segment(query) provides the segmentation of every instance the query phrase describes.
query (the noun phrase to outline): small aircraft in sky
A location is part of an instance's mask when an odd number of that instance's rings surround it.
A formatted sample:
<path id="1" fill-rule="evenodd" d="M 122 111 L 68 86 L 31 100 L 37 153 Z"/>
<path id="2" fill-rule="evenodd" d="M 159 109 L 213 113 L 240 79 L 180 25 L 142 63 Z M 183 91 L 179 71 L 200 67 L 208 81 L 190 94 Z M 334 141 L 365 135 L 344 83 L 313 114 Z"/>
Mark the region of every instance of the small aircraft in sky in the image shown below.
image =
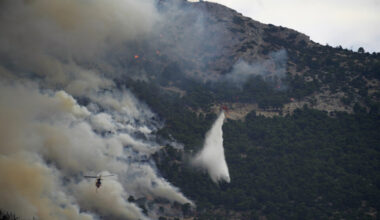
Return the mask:
<path id="1" fill-rule="evenodd" d="M 99 187 L 100 188 L 102 183 L 100 182 L 104 179 L 101 178 L 115 176 L 114 174 L 106 175 L 102 176 L 100 173 L 100 175 L 94 176 L 83 176 L 86 178 L 94 178 L 96 179 L 95 186 L 97 187 L 96 189 L 97 191 Z"/>

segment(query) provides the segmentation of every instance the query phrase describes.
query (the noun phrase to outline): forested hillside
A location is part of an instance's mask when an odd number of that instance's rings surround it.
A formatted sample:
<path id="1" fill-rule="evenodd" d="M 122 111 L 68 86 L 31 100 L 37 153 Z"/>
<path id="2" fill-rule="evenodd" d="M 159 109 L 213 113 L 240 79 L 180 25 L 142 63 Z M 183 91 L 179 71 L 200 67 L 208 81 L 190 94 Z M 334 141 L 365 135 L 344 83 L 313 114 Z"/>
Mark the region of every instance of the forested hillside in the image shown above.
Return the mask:
<path id="1" fill-rule="evenodd" d="M 126 62 L 120 58 L 122 65 L 141 75 L 132 79 L 153 82 L 160 86 L 162 90 L 180 96 L 193 110 L 204 109 L 216 103 L 257 103 L 259 110 L 273 109 L 285 113 L 293 110 L 294 106 L 301 107 L 305 104 L 312 108 L 329 111 L 344 111 L 352 113 L 355 105 L 363 106 L 367 112 L 378 110 L 380 79 L 380 53 L 366 53 L 363 48 L 357 52 L 352 51 L 338 47 L 324 46 L 310 40 L 306 35 L 290 29 L 271 25 L 266 25 L 243 16 L 237 12 L 218 4 L 206 2 L 190 3 L 183 2 L 173 10 L 172 3 L 177 1 L 161 1 L 160 6 L 161 10 L 170 12 L 168 18 L 175 23 L 165 27 L 163 32 L 155 38 L 143 39 L 138 43 L 127 48 L 131 55 L 138 54 L 139 58 L 133 61 Z M 141 79 L 142 72 L 145 78 Z"/>
<path id="2" fill-rule="evenodd" d="M 380 122 L 378 116 L 374 115 L 340 113 L 334 118 L 329 118 L 325 112 L 305 108 L 296 111 L 292 116 L 269 118 L 258 116 L 253 112 L 248 115 L 245 121 L 228 121 L 224 126 L 224 144 L 231 175 L 231 183 L 217 185 L 209 180 L 208 176 L 200 174 L 191 169 L 187 163 L 180 164 L 173 162 L 182 158 L 182 153 L 169 148 L 161 156 L 160 170 L 167 178 L 197 202 L 199 216 L 205 219 L 228 219 L 232 218 L 253 219 L 263 215 L 271 219 L 326 219 L 332 217 L 337 218 L 358 219 L 373 218 L 379 206 L 379 159 L 378 144 L 380 140 L 378 136 L 379 130 L 378 126 Z"/>
<path id="3" fill-rule="evenodd" d="M 333 117 L 325 112 L 304 107 L 295 111 L 292 115 L 278 116 L 271 118 L 259 116 L 253 111 L 242 121 L 228 120 L 223 127 L 225 152 L 231 175 L 231 184 L 223 183 L 218 186 L 210 180 L 207 175 L 195 170 L 189 163 L 188 158 L 202 146 L 205 134 L 216 117 L 213 113 L 198 115 L 185 107 L 188 101 L 174 97 L 158 96 L 160 90 L 152 86 L 146 86 L 144 91 L 144 84 L 139 84 L 135 92 L 140 95 L 166 119 L 166 126 L 158 132 L 164 138 L 173 138 L 185 145 L 185 153 L 168 146 L 155 157 L 162 175 L 175 185 L 181 188 L 185 194 L 197 203 L 197 210 L 189 213 L 189 217 L 194 215 L 202 219 L 253 219 L 263 216 L 273 219 L 318 219 L 333 218 L 374 219 L 379 207 L 379 151 L 380 118 L 377 112 L 366 113 L 366 109 L 357 106 L 354 113 L 335 112 Z"/>
<path id="4" fill-rule="evenodd" d="M 363 47 L 357 51 L 315 43 L 306 35 L 285 27 L 260 23 L 220 4 L 201 1 L 172 0 L 130 1 L 43 1 L 9 0 L 0 2 L 0 25 L 4 33 L 0 34 L 0 116 L 1 120 L 0 171 L 0 196 L 5 198 L 0 204 L 0 219 L 67 219 L 216 219 L 253 219 L 262 220 L 285 219 L 379 219 L 380 204 L 380 53 L 367 53 Z M 218 125 L 217 152 L 223 163 L 205 162 L 223 165 L 223 174 L 213 178 L 208 169 L 194 162 L 206 146 L 208 133 L 216 120 Z"/>
<path id="5" fill-rule="evenodd" d="M 186 57 L 166 57 L 170 62 L 154 64 L 167 66 L 150 81 L 126 79 L 119 84 L 129 88 L 165 120 L 165 126 L 157 133 L 164 138 L 174 140 L 185 145 L 183 151 L 167 145 L 155 158 L 162 175 L 179 188 L 197 204 L 197 208 L 182 207 L 185 216 L 200 219 L 293 219 L 377 219 L 380 203 L 379 149 L 380 143 L 379 135 L 380 131 L 379 103 L 380 53 L 369 54 L 362 50 L 356 52 L 345 49 L 319 45 L 309 40 L 307 36 L 286 28 L 256 22 L 220 5 L 209 3 L 195 3 L 190 5 L 186 3 L 183 7 L 201 10 L 211 33 L 216 25 L 229 31 L 230 41 L 218 46 L 218 50 L 223 52 L 202 68 L 203 63 L 193 63 L 192 67 L 185 65 Z M 242 105 L 257 105 L 253 111 L 237 120 L 228 119 L 223 128 L 226 159 L 231 173 L 231 183 L 215 184 L 204 174 L 190 165 L 189 158 L 202 147 L 204 136 L 221 109 L 214 106 L 231 106 L 235 103 Z M 205 74 L 227 76 L 234 73 L 241 79 L 211 80 L 192 75 L 197 70 Z M 235 64 L 242 59 L 251 69 L 237 68 Z M 208 52 L 201 49 L 193 55 L 204 58 Z M 204 48 L 212 48 L 213 41 L 203 41 Z M 263 112 L 272 112 L 271 118 L 263 116 Z M 253 71 L 247 78 L 243 71 Z M 146 63 L 141 68 L 148 68 L 151 63 Z M 256 75 L 256 71 L 268 73 Z M 165 53 L 165 49 L 161 49 L 161 55 Z"/>

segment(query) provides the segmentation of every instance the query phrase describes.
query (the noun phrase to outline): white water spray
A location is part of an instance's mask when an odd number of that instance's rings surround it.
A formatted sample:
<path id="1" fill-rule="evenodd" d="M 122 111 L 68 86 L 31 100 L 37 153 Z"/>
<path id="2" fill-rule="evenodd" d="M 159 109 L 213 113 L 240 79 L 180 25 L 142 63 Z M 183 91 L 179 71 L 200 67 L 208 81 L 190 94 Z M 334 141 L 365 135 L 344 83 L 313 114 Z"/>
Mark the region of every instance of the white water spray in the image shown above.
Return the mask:
<path id="1" fill-rule="evenodd" d="M 225 117 L 224 112 L 221 112 L 217 119 L 214 123 L 211 129 L 207 133 L 203 149 L 197 154 L 193 161 L 193 164 L 201 167 L 207 170 L 212 180 L 216 183 L 224 179 L 226 182 L 230 182 L 229 172 L 225 158 L 223 144 L 223 132 L 222 128 Z"/>

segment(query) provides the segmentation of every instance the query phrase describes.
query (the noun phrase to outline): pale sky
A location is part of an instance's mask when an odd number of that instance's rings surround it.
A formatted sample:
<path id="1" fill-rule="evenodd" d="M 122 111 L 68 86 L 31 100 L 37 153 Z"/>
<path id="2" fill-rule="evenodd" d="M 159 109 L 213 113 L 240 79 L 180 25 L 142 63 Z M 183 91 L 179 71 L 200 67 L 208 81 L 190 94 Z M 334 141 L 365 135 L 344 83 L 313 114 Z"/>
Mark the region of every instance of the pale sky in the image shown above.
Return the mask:
<path id="1" fill-rule="evenodd" d="M 367 52 L 380 52 L 380 0 L 208 0 L 228 6 L 248 17 L 266 24 L 270 23 L 294 29 L 307 35 L 314 41 L 324 45 L 328 44 L 332 46 L 336 46 L 340 45 L 346 48 L 356 50 L 362 46 Z"/>

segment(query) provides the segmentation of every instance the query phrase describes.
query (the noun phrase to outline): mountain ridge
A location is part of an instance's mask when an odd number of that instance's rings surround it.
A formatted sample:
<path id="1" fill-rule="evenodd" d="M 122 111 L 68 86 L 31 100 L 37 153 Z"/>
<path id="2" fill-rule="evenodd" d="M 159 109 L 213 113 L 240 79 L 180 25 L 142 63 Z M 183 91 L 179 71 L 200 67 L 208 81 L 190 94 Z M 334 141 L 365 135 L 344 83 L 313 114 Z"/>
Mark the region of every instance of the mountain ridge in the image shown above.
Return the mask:
<path id="1" fill-rule="evenodd" d="M 247 75 L 268 77 L 261 73 L 278 76 L 277 83 L 284 87 L 274 93 L 283 93 L 276 96 L 277 101 L 269 101 L 265 104 L 252 100 L 260 105 L 259 111 L 267 112 L 268 107 L 278 109 L 278 115 L 292 113 L 296 106 L 300 107 L 304 105 L 329 112 L 340 111 L 352 113 L 356 104 L 363 107 L 369 112 L 371 108 L 377 108 L 380 98 L 379 84 L 380 86 L 379 60 L 380 54 L 376 53 L 353 52 L 339 47 L 333 48 L 328 45 L 324 46 L 314 42 L 306 35 L 291 29 L 258 22 L 220 4 L 208 2 L 190 2 L 181 1 L 185 12 L 181 15 L 173 13 L 174 26 L 167 27 L 167 36 L 161 36 L 157 43 L 160 55 L 168 59 L 163 63 L 156 63 L 162 71 L 158 77 L 164 77 L 167 84 L 162 87 L 177 88 L 171 92 L 186 91 L 180 82 L 183 77 L 199 80 L 204 83 L 216 83 L 221 76 L 237 74 L 234 68 L 241 62 L 251 66 L 253 70 L 247 70 Z M 227 100 L 231 107 L 234 103 L 239 104 L 240 100 Z M 195 25 L 183 28 L 184 23 L 195 22 Z M 277 54 L 284 51 L 283 58 L 276 58 Z M 164 8 L 173 1 L 163 1 Z M 202 27 L 200 32 L 192 33 L 198 27 Z M 280 76 L 276 75 L 276 71 L 283 71 Z M 215 104 L 226 100 L 214 100 Z M 242 104 L 247 103 L 245 99 Z"/>
<path id="2" fill-rule="evenodd" d="M 0 192 L 6 199 L 0 205 L 0 216 L 4 217 L 4 211 L 10 211 L 24 218 L 129 219 L 377 219 L 380 204 L 380 137 L 379 96 L 380 61 L 378 53 L 368 54 L 362 49 L 356 52 L 337 47 L 324 46 L 312 41 L 305 35 L 294 30 L 258 22 L 222 5 L 202 1 L 193 3 L 182 0 L 122 1 L 85 1 L 41 1 L 8 0 L 0 2 L 0 25 L 3 31 L 0 38 L 0 99 L 2 106 L 0 110 L 2 136 L 0 150 L 1 173 L 4 180 Z M 207 143 L 207 136 L 215 121 L 219 121 L 215 139 L 220 154 L 208 154 L 224 163 L 206 163 L 200 167 L 194 167 L 193 159 Z M 215 164 L 227 164 L 228 172 L 224 181 L 215 183 L 205 171 Z M 117 178 L 104 182 L 98 193 L 91 181 L 84 179 L 83 175 L 104 174 L 114 174 Z M 216 119 L 222 110 L 227 116 L 224 121 Z M 30 184 L 25 184 L 25 178 L 14 178 L 32 176 Z M 202 157 L 206 162 L 214 161 Z"/>
<path id="3" fill-rule="evenodd" d="M 201 61 L 214 52 L 200 50 L 193 56 L 202 58 L 194 62 L 194 69 L 187 70 L 176 56 L 177 67 L 167 71 L 180 72 L 184 78 L 167 78 L 169 82 L 157 85 L 153 92 L 149 91 L 152 87 L 138 90 L 142 100 L 146 100 L 166 121 L 166 127 L 159 131 L 160 135 L 173 138 L 184 144 L 184 149 L 180 150 L 167 146 L 155 155 L 155 159 L 163 176 L 178 187 L 197 204 L 197 209 L 185 212 L 184 217 L 199 219 L 306 219 L 361 218 L 376 219 L 379 206 L 375 199 L 379 197 L 378 176 L 376 172 L 379 153 L 377 147 L 379 141 L 375 134 L 378 130 L 379 116 L 379 75 L 380 54 L 350 51 L 339 47 L 324 46 L 312 41 L 305 35 L 294 30 L 257 22 L 221 5 L 207 2 L 189 3 L 206 14 L 206 30 L 223 33 L 220 42 L 227 44 L 216 48 L 216 58 L 206 65 Z M 223 127 L 226 158 L 231 174 L 231 184 L 222 183 L 217 186 L 211 182 L 206 174 L 194 172 L 187 159 L 201 148 L 205 133 L 218 113 L 227 108 L 227 119 Z M 149 98 L 150 94 L 158 96 L 163 104 Z M 203 46 L 214 45 L 217 40 L 204 42 Z M 206 76 L 193 74 L 201 70 Z M 233 78 L 233 74 L 238 75 L 240 79 Z M 163 87 L 164 92 L 159 95 Z"/>

